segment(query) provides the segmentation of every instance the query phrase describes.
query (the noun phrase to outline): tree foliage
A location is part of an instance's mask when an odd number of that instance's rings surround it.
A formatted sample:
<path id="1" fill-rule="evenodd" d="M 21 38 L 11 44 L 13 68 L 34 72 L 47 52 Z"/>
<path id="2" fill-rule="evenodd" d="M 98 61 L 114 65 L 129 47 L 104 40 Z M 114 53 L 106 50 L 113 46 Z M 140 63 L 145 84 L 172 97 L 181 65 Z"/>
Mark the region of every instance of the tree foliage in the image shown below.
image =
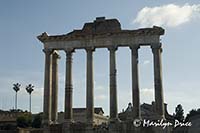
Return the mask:
<path id="1" fill-rule="evenodd" d="M 30 114 L 24 114 L 20 116 L 17 118 L 17 126 L 23 128 L 30 127 L 32 122 L 32 118 Z"/>
<path id="2" fill-rule="evenodd" d="M 20 89 L 21 84 L 17 83 L 15 84 L 13 84 L 13 88 L 17 93 Z"/>
<path id="3" fill-rule="evenodd" d="M 25 113 L 27 114 L 24 114 L 18 117 L 17 120 L 17 127 L 24 128 L 31 127 L 36 128 L 40 128 L 42 123 L 42 118 L 41 114 L 37 114 L 32 116 L 30 113 Z"/>
<path id="4" fill-rule="evenodd" d="M 27 85 L 29 86 L 25 86 L 27 87 L 25 88 L 27 92 L 27 93 L 31 94 L 34 90 L 33 88 L 35 87 L 31 84 Z"/>
<path id="5" fill-rule="evenodd" d="M 35 116 L 32 123 L 32 127 L 35 128 L 40 128 L 41 127 L 42 119 L 41 115 L 39 114 L 35 115 Z"/>
<path id="6" fill-rule="evenodd" d="M 184 112 L 183 108 L 181 104 L 178 104 L 176 108 L 175 109 L 175 114 L 174 115 L 175 119 L 176 119 L 181 122 L 185 121 L 184 120 Z"/>
<path id="7" fill-rule="evenodd" d="M 190 117 L 197 116 L 195 115 L 200 115 L 200 108 L 198 109 L 194 109 L 190 110 L 186 117 L 186 121 L 188 121 Z"/>

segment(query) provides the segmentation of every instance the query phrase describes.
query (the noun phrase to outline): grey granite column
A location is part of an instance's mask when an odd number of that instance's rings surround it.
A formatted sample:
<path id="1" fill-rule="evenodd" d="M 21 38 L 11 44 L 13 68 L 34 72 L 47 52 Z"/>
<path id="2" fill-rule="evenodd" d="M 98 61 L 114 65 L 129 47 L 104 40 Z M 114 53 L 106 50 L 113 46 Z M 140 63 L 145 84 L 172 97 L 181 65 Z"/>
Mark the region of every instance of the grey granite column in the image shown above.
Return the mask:
<path id="1" fill-rule="evenodd" d="M 58 109 L 58 59 L 60 59 L 60 57 L 57 51 L 54 51 L 53 55 L 52 53 L 52 108 L 51 113 L 52 121 L 55 125 L 57 123 L 58 115 L 57 111 Z"/>
<path id="2" fill-rule="evenodd" d="M 73 101 L 72 94 L 73 89 L 72 82 L 72 52 L 74 52 L 74 50 L 72 49 L 67 49 L 66 51 L 65 49 L 66 55 L 66 74 L 65 89 L 65 114 L 64 116 L 65 122 L 69 123 L 73 122 L 73 114 L 72 103 L 73 105 L 72 99 Z"/>
<path id="3" fill-rule="evenodd" d="M 94 90 L 93 92 L 94 87 L 93 74 L 93 54 L 94 48 L 86 48 L 87 56 L 87 66 L 86 70 L 87 68 L 86 73 L 87 71 L 86 78 L 87 78 L 86 81 L 86 90 L 87 88 L 86 92 L 87 90 L 86 97 L 87 97 L 86 102 L 86 116 L 87 122 L 90 126 L 92 124 L 93 126 L 94 118 Z"/>
<path id="4" fill-rule="evenodd" d="M 163 91 L 162 78 L 162 72 L 161 57 L 162 47 L 161 49 L 161 44 L 155 44 L 157 45 L 152 45 L 152 49 L 154 62 L 154 78 L 155 94 L 155 100 L 156 110 L 160 118 L 165 118 L 164 105 Z"/>
<path id="5" fill-rule="evenodd" d="M 43 105 L 43 120 L 42 122 L 44 127 L 46 127 L 51 124 L 51 93 L 52 95 L 51 90 L 51 73 L 52 57 L 52 50 L 48 49 L 43 49 L 43 51 L 45 54 L 45 72 L 44 76 L 45 74 L 44 81 L 44 97 L 43 102 L 44 100 Z"/>
<path id="6" fill-rule="evenodd" d="M 117 102 L 117 84 L 116 81 L 117 83 L 116 79 L 117 81 L 116 76 L 117 71 L 116 68 L 116 56 L 115 52 L 117 49 L 117 47 L 109 47 L 108 49 L 110 52 L 110 122 L 113 122 L 118 121 L 118 110 L 117 105 L 118 107 Z"/>
<path id="7" fill-rule="evenodd" d="M 132 68 L 132 94 L 133 110 L 133 119 L 140 119 L 141 115 L 140 108 L 140 100 L 139 85 L 138 70 L 138 51 L 139 47 L 138 45 L 136 46 L 132 46 L 130 47 L 131 51 Z"/>

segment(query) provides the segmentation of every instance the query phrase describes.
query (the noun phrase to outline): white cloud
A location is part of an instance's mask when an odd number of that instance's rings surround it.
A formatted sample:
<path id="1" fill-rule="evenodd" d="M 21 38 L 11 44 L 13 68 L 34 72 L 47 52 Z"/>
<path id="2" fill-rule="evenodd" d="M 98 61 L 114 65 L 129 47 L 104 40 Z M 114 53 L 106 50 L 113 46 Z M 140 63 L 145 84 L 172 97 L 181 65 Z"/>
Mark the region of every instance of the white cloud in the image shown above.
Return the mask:
<path id="1" fill-rule="evenodd" d="M 93 98 L 96 100 L 104 100 L 108 97 L 106 95 L 102 94 L 98 95 Z"/>
<path id="2" fill-rule="evenodd" d="M 145 95 L 153 95 L 153 91 L 155 90 L 148 88 L 143 88 L 142 90 L 141 88 L 141 93 Z"/>
<path id="3" fill-rule="evenodd" d="M 95 91 L 105 91 L 106 87 L 102 86 L 96 86 L 95 89 Z"/>
<path id="4" fill-rule="evenodd" d="M 139 102 L 144 103 L 152 103 L 150 102 L 154 101 L 154 89 L 146 88 L 142 88 L 140 91 L 140 93 L 141 101 Z"/>
<path id="5" fill-rule="evenodd" d="M 33 95 L 35 96 L 39 96 L 37 97 L 43 96 L 43 90 L 45 89 L 41 88 L 36 88 L 35 90 L 34 88 Z"/>
<path id="6" fill-rule="evenodd" d="M 150 61 L 149 60 L 145 60 L 143 63 L 143 65 L 146 65 L 150 63 Z"/>
<path id="7" fill-rule="evenodd" d="M 138 24 L 143 27 L 150 26 L 150 27 L 154 25 L 161 26 L 171 27 L 175 27 L 190 21 L 194 18 L 199 17 L 200 17 L 200 4 L 189 5 L 187 3 L 182 6 L 171 4 L 161 6 L 153 7 L 145 7 L 139 11 L 136 18 L 133 22 Z"/>

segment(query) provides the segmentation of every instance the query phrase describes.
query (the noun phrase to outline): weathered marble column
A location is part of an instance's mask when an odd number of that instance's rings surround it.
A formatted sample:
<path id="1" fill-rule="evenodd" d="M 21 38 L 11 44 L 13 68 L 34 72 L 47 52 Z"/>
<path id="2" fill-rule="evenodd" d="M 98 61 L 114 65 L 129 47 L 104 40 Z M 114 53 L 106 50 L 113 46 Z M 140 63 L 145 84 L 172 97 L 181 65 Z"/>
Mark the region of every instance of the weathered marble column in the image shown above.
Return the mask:
<path id="1" fill-rule="evenodd" d="M 138 53 L 139 45 L 135 46 L 132 46 L 130 47 L 131 51 L 132 68 L 132 94 L 133 110 L 133 119 L 140 119 L 141 115 L 140 108 L 140 100 L 139 85 L 138 70 Z"/>
<path id="2" fill-rule="evenodd" d="M 74 52 L 74 50 L 72 49 L 67 49 L 66 51 L 65 49 L 66 55 L 66 74 L 65 89 L 65 114 L 64 116 L 65 122 L 69 123 L 73 122 L 73 114 L 72 103 L 73 105 L 72 99 L 73 101 L 72 95 L 73 91 L 72 80 L 72 52 Z"/>
<path id="3" fill-rule="evenodd" d="M 158 45 L 152 45 L 152 49 L 154 62 L 154 78 L 155 94 L 155 100 L 156 110 L 159 115 L 159 117 L 164 118 L 165 114 L 164 109 L 164 102 L 163 93 L 162 76 L 162 72 L 161 55 L 162 51 L 161 44 L 156 44 Z"/>
<path id="4" fill-rule="evenodd" d="M 58 59 L 60 59 L 60 57 L 58 53 L 58 51 L 54 51 L 52 55 L 52 109 L 51 113 L 52 121 L 55 125 L 57 123 L 58 115 L 57 111 L 58 109 Z"/>
<path id="5" fill-rule="evenodd" d="M 117 105 L 118 107 L 117 102 L 117 84 L 116 81 L 117 83 L 116 79 L 117 81 L 116 76 L 117 71 L 116 68 L 116 53 L 115 53 L 117 49 L 117 47 L 109 47 L 108 49 L 110 52 L 110 122 L 113 122 L 118 121 L 118 110 Z"/>
<path id="6" fill-rule="evenodd" d="M 45 74 L 44 81 L 44 97 L 43 102 L 44 100 L 43 105 L 43 122 L 42 122 L 44 127 L 46 127 L 51 124 L 51 93 L 52 95 L 51 90 L 52 92 L 51 87 L 52 87 L 51 84 L 52 83 L 51 80 L 51 75 L 52 69 L 51 71 L 52 61 L 52 50 L 48 49 L 43 49 L 43 51 L 45 54 L 45 72 L 44 76 Z"/>
<path id="7" fill-rule="evenodd" d="M 93 124 L 94 120 L 94 90 L 93 92 L 94 87 L 93 74 L 93 54 L 94 48 L 86 48 L 87 56 L 87 66 L 86 70 L 87 68 L 86 73 L 87 71 L 86 78 L 86 90 L 87 88 L 86 92 L 87 90 L 86 97 L 87 97 L 86 102 L 86 115 L 87 123 L 89 124 Z"/>

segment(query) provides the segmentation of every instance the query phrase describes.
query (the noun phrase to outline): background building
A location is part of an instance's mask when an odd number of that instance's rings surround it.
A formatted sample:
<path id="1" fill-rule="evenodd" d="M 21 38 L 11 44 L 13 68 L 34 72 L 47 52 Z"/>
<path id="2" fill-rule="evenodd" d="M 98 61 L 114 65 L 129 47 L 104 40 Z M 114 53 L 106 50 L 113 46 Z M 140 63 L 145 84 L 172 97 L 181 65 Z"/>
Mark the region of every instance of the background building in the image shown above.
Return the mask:
<path id="1" fill-rule="evenodd" d="M 102 108 L 100 107 L 96 107 L 98 108 L 94 108 L 94 124 L 96 125 L 100 125 L 104 123 L 108 123 L 108 117 L 106 116 L 104 116 L 104 112 Z M 73 108 L 73 117 L 75 122 L 84 123 L 86 123 L 86 108 Z M 63 123 L 64 121 L 64 112 L 59 112 L 58 115 L 58 123 Z"/>

